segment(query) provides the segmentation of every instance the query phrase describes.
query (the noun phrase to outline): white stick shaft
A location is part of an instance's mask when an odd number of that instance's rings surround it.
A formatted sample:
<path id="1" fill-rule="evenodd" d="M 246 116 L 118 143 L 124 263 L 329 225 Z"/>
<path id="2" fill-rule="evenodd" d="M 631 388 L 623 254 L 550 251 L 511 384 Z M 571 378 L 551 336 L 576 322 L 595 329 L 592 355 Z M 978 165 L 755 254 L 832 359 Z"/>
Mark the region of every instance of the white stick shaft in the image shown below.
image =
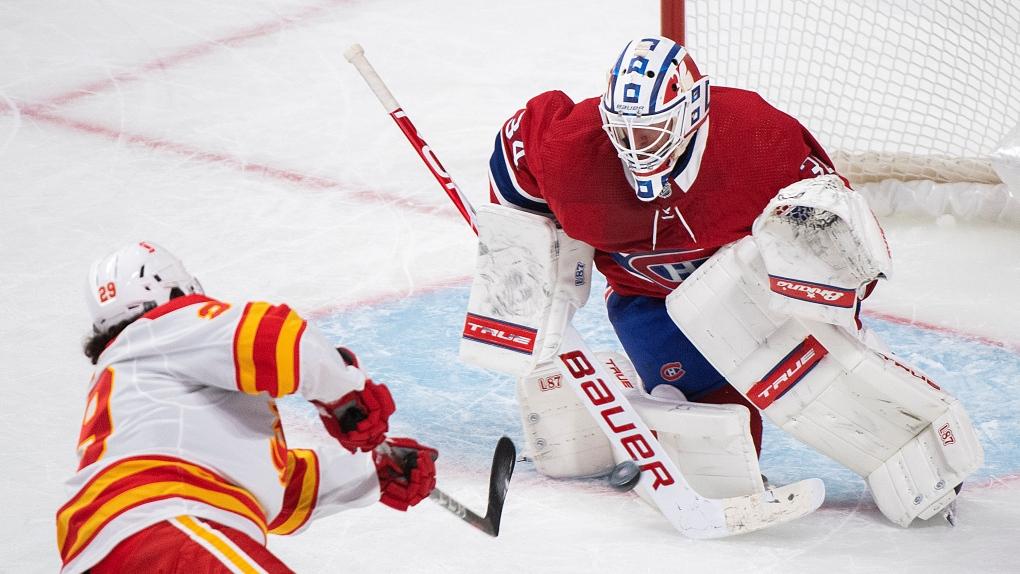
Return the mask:
<path id="1" fill-rule="evenodd" d="M 477 234 L 476 216 L 473 206 L 450 176 L 428 144 L 422 137 L 407 115 L 401 108 L 381 78 L 368 61 L 361 46 L 353 43 L 344 53 L 345 58 L 358 69 L 365 81 L 424 162 L 470 227 Z"/>
<path id="2" fill-rule="evenodd" d="M 356 68 L 388 113 L 392 113 L 401 107 L 398 103 L 390 91 L 369 61 L 365 58 L 363 47 L 359 44 L 355 43 L 348 48 L 344 53 L 344 57 Z"/>

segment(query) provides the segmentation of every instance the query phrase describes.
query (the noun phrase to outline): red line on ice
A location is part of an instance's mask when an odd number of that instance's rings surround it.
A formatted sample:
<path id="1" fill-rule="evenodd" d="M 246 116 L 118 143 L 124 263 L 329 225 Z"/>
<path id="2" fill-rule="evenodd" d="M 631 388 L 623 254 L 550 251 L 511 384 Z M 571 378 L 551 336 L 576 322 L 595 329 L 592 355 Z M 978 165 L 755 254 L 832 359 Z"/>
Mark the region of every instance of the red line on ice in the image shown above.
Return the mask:
<path id="1" fill-rule="evenodd" d="M 383 292 L 364 299 L 333 305 L 315 310 L 310 313 L 310 318 L 321 318 L 334 314 L 352 310 L 357 308 L 387 303 L 422 294 L 433 292 L 447 288 L 469 285 L 472 277 L 468 276 L 456 276 L 435 281 L 416 288 L 409 292 L 405 290 Z M 895 323 L 943 333 L 1006 349 L 1012 352 L 1020 354 L 1020 345 L 948 327 L 880 312 L 865 312 L 866 315 L 882 320 Z"/>
<path id="2" fill-rule="evenodd" d="M 85 97 L 95 95 L 115 87 L 120 83 L 142 79 L 147 74 L 154 71 L 164 70 L 206 55 L 223 46 L 235 46 L 276 33 L 290 26 L 307 21 L 327 13 L 331 9 L 339 5 L 350 3 L 350 0 L 329 0 L 322 3 L 305 7 L 292 14 L 283 14 L 275 16 L 272 20 L 249 27 L 222 37 L 182 48 L 170 54 L 142 64 L 124 72 L 71 89 L 62 94 L 41 100 L 29 107 L 43 106 L 48 107 L 64 105 Z"/>
<path id="3" fill-rule="evenodd" d="M 323 177 L 305 174 L 295 171 L 247 161 L 231 155 L 203 150 L 183 144 L 137 134 L 131 134 L 93 123 L 73 119 L 35 109 L 22 109 L 23 114 L 38 121 L 45 122 L 67 129 L 98 136 L 115 141 L 124 141 L 129 143 L 207 163 L 226 165 L 245 173 L 255 173 L 265 177 L 314 189 L 333 189 L 346 192 L 350 197 L 368 202 L 380 203 L 424 214 L 459 219 L 459 215 L 448 205 L 431 206 L 418 204 L 402 196 L 364 189 L 354 189 L 338 181 Z"/>
<path id="4" fill-rule="evenodd" d="M 880 312 L 870 311 L 864 311 L 865 315 L 893 323 L 921 328 L 927 330 L 947 334 L 993 346 L 1000 347 L 1020 355 L 1020 343 L 1004 341 L 987 336 L 937 324 Z"/>
<path id="5" fill-rule="evenodd" d="M 223 153 L 203 150 L 179 143 L 137 134 L 131 134 L 96 124 L 60 116 L 48 110 L 110 89 L 122 82 L 140 80 L 148 73 L 173 67 L 211 53 L 217 47 L 234 46 L 278 32 L 288 27 L 327 13 L 332 8 L 351 0 L 329 0 L 322 3 L 306 7 L 292 14 L 277 15 L 273 20 L 258 24 L 213 40 L 182 48 L 171 54 L 140 65 L 128 71 L 72 89 L 62 94 L 20 107 L 18 111 L 24 116 L 71 130 L 126 142 L 204 162 L 228 165 L 246 173 L 260 174 L 266 177 L 315 189 L 335 189 L 347 192 L 354 198 L 369 202 L 382 203 L 420 213 L 454 218 L 455 214 L 446 206 L 431 206 L 417 204 L 403 197 L 365 189 L 353 189 L 335 180 L 253 162 Z M 0 102 L 0 113 L 13 111 L 9 105 Z"/>

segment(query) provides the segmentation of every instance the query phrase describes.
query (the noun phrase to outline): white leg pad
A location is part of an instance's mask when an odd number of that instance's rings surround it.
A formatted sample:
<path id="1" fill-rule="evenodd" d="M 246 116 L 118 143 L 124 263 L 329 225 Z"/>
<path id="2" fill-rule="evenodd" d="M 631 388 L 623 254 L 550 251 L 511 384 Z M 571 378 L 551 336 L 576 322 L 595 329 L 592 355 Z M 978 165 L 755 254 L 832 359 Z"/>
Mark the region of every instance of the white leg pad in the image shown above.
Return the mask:
<path id="1" fill-rule="evenodd" d="M 594 419 L 570 388 L 562 385 L 562 377 L 559 370 L 555 365 L 547 363 L 530 375 L 518 379 L 517 395 L 526 445 L 526 451 L 540 473 L 555 478 L 575 478 L 604 475 L 614 467 L 613 452 L 609 441 Z"/>
<path id="2" fill-rule="evenodd" d="M 726 498 L 763 492 L 764 488 L 756 451 L 749 429 L 750 414 L 744 405 L 712 405 L 687 402 L 670 403 L 644 395 L 627 397 L 642 418 L 655 433 L 660 443 L 675 462 L 694 491 L 706 498 Z"/>
<path id="3" fill-rule="evenodd" d="M 938 500 L 936 485 L 942 480 L 950 490 L 983 464 L 983 454 L 974 430 L 958 402 L 914 368 L 873 348 L 873 336 L 867 344 L 860 333 L 820 322 L 777 315 L 768 309 L 764 270 L 752 240 L 745 239 L 720 251 L 667 298 L 667 310 L 684 333 L 721 373 L 777 426 L 868 479 L 879 508 L 896 524 L 907 525 L 914 518 L 933 514 L 953 500 Z M 954 439 L 946 444 L 937 441 L 940 429 L 946 424 Z"/>
<path id="4" fill-rule="evenodd" d="M 914 518 L 928 519 L 946 508 L 957 497 L 954 487 L 973 471 L 973 464 L 982 465 L 981 450 L 972 426 L 960 402 L 953 402 L 950 409 L 905 445 L 900 450 L 867 476 L 867 482 L 877 503 L 887 517 L 901 526 L 908 526 Z"/>
<path id="5" fill-rule="evenodd" d="M 617 383 L 646 424 L 655 431 L 658 439 L 694 490 L 704 497 L 719 498 L 748 495 L 764 491 L 756 453 L 749 429 L 749 412 L 742 405 L 710 405 L 654 398 L 643 394 L 638 376 L 627 358 L 617 353 L 599 352 L 598 356 L 617 376 Z M 548 476 L 559 478 L 596 476 L 608 473 L 617 462 L 609 442 L 590 415 L 569 388 L 562 387 L 558 370 L 553 365 L 518 380 L 517 392 L 527 447 L 538 471 Z"/>

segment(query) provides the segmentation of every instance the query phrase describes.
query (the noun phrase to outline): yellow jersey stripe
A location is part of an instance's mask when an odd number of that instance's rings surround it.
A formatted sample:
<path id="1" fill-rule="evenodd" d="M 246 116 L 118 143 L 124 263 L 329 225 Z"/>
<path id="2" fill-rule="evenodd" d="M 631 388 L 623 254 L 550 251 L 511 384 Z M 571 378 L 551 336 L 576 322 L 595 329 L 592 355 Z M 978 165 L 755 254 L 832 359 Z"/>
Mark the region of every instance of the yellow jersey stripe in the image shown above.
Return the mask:
<path id="1" fill-rule="evenodd" d="M 173 521 L 181 525 L 189 535 L 206 542 L 208 546 L 215 550 L 214 554 L 222 561 L 225 560 L 239 571 L 245 574 L 266 574 L 264 570 L 242 550 L 226 540 L 221 534 L 211 529 L 199 521 L 190 516 L 178 516 Z"/>
<path id="2" fill-rule="evenodd" d="M 130 459 L 112 464 L 109 468 L 103 470 L 57 513 L 58 539 L 58 547 L 62 549 L 65 545 L 72 518 L 84 508 L 94 503 L 113 483 L 130 478 L 145 471 L 160 468 L 172 469 L 182 474 L 181 478 L 185 478 L 189 475 L 201 480 L 212 482 L 236 498 L 243 498 L 256 507 L 260 508 L 256 498 L 246 490 L 227 483 L 223 479 L 201 467 L 179 460 L 155 459 Z M 255 517 L 256 524 L 265 525 L 265 520 L 261 517 Z M 245 516 L 251 515 L 251 511 L 246 508 Z M 75 539 L 82 540 L 80 534 Z M 133 488 L 126 492 L 134 492 Z"/>
<path id="3" fill-rule="evenodd" d="M 172 497 L 187 498 L 197 500 L 246 517 L 263 527 L 264 521 L 235 497 L 228 494 L 182 482 L 154 482 L 128 490 L 112 498 L 91 515 L 78 530 L 75 540 L 67 552 L 67 556 L 74 556 L 84 544 L 92 539 L 94 533 L 110 519 L 123 511 L 150 501 Z"/>
<path id="4" fill-rule="evenodd" d="M 305 322 L 294 311 L 290 311 L 284 321 L 276 345 L 277 387 L 277 396 L 285 396 L 295 392 L 299 383 L 297 376 L 296 361 L 298 357 L 298 348 L 299 338 L 305 327 Z"/>

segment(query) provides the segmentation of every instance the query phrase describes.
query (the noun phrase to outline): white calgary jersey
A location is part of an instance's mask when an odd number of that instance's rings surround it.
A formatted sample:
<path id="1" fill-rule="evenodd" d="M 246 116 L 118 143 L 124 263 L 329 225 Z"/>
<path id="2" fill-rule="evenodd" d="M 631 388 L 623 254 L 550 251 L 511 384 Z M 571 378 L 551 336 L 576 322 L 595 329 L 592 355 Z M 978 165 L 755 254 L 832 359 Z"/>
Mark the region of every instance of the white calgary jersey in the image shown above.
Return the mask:
<path id="1" fill-rule="evenodd" d="M 92 379 L 79 444 L 79 471 L 67 484 L 74 494 L 57 513 L 58 543 L 66 574 L 81 572 L 98 562 L 120 541 L 152 524 L 181 515 L 202 517 L 236 529 L 264 544 L 267 533 L 288 534 L 301 529 L 313 518 L 348 508 L 368 505 L 380 499 L 378 482 L 370 454 L 351 454 L 336 443 L 314 449 L 288 449 L 274 398 L 297 392 L 307 399 L 331 401 L 364 386 L 365 376 L 358 368 L 346 365 L 331 344 L 287 306 L 256 302 L 235 306 L 196 294 L 171 300 L 129 325 L 102 353 Z"/>

